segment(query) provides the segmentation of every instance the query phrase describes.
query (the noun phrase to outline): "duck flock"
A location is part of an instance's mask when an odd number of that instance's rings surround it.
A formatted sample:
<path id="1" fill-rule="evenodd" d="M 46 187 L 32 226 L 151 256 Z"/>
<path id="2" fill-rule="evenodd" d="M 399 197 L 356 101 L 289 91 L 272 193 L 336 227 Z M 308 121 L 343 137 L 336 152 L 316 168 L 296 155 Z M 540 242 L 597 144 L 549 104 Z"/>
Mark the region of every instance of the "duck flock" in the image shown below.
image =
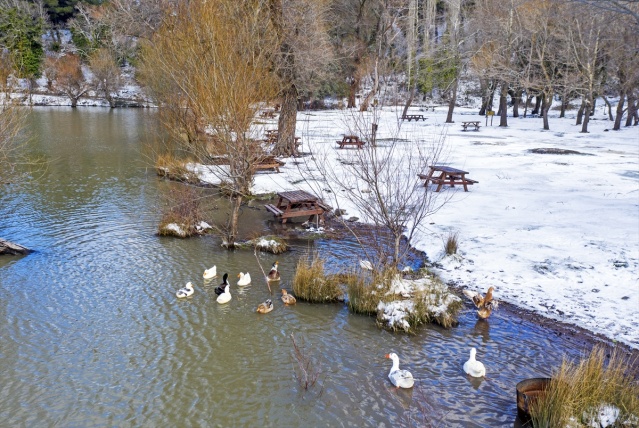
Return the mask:
<path id="1" fill-rule="evenodd" d="M 217 296 L 217 302 L 221 304 L 228 303 L 232 298 L 230 291 L 230 285 L 228 281 L 228 273 L 224 273 L 222 283 L 216 287 L 214 291 Z M 185 286 L 176 291 L 177 298 L 185 298 L 194 295 L 194 287 L 191 282 L 187 282 Z M 279 263 L 275 261 L 265 279 L 269 282 L 280 281 L 281 277 L 278 269 Z M 238 279 L 237 286 L 247 286 L 251 284 L 250 272 L 243 273 L 241 272 L 237 275 Z M 261 313 L 269 313 L 273 308 L 272 299 L 268 299 L 257 307 L 256 312 Z M 283 288 L 281 300 L 286 305 L 291 305 L 296 303 L 296 299 Z M 206 280 L 210 280 L 217 277 L 217 267 L 215 266 L 205 270 L 202 277 Z"/>
<path id="2" fill-rule="evenodd" d="M 399 368 L 399 356 L 395 353 L 389 353 L 384 357 L 392 360 L 392 366 L 388 375 L 390 381 L 396 388 L 412 388 L 415 380 L 411 372 L 407 370 Z M 485 296 L 469 290 L 464 290 L 464 294 L 476 304 L 478 316 L 483 319 L 488 318 L 492 312 L 498 305 L 498 301 L 493 299 L 494 287 L 490 287 Z M 485 377 L 486 371 L 484 364 L 476 359 L 477 348 L 471 348 L 469 358 L 463 365 L 464 372 L 469 376 L 479 378 Z M 228 281 L 228 273 L 224 273 L 222 283 L 215 288 L 218 303 L 223 304 L 228 303 L 232 298 L 230 291 L 230 285 Z M 185 298 L 194 295 L 194 285 L 188 281 L 185 286 L 176 291 L 177 298 Z M 277 260 L 267 275 L 265 280 L 272 282 L 281 281 Z M 265 314 L 273 311 L 273 301 L 268 299 L 258 305 L 256 312 Z M 238 279 L 237 286 L 247 286 L 251 284 L 250 274 L 241 272 L 237 275 Z M 296 298 L 283 289 L 281 299 L 285 305 L 292 305 L 296 303 Z M 217 266 L 204 270 L 203 279 L 208 280 L 217 277 Z"/>

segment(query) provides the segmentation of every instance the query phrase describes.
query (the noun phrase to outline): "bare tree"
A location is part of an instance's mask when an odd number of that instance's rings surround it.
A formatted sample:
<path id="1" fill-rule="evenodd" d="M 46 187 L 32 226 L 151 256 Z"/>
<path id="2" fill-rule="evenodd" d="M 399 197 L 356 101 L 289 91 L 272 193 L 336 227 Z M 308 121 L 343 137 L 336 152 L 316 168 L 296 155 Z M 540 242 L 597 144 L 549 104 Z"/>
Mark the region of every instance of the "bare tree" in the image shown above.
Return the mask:
<path id="1" fill-rule="evenodd" d="M 93 52 L 89 60 L 89 65 L 93 74 L 92 84 L 96 91 L 103 94 L 106 100 L 108 101 L 111 108 L 115 107 L 115 100 L 112 94 L 120 88 L 121 76 L 120 68 L 117 63 L 114 56 L 110 50 L 106 48 L 100 48 Z"/>
<path id="2" fill-rule="evenodd" d="M 582 126 L 581 133 L 587 133 L 589 120 L 594 101 L 595 93 L 600 92 L 601 85 L 604 74 L 604 45 L 605 26 L 610 24 L 610 16 L 588 8 L 580 8 L 578 11 L 574 9 L 570 10 L 569 23 L 565 27 L 566 40 L 568 52 L 567 56 L 578 79 L 575 89 L 582 94 L 583 104 L 585 115 Z"/>
<path id="3" fill-rule="evenodd" d="M 333 204 L 340 209 L 340 199 L 344 198 L 354 205 L 361 214 L 365 223 L 373 224 L 378 230 L 368 238 L 376 241 L 374 245 L 361 244 L 368 256 L 378 266 L 386 266 L 397 267 L 410 245 L 401 245 L 403 241 L 410 244 L 416 232 L 425 226 L 425 220 L 446 202 L 446 196 L 432 191 L 430 186 L 425 186 L 418 176 L 428 171 L 428 166 L 437 163 L 444 147 L 444 136 L 426 137 L 422 140 L 407 141 L 399 138 L 399 128 L 393 137 L 376 146 L 366 145 L 360 150 L 343 150 L 339 160 L 342 168 L 331 169 L 320 162 L 316 162 L 316 168 L 322 178 L 322 186 L 328 186 L 331 191 L 326 197 L 334 196 Z M 377 110 L 371 116 L 360 115 L 349 118 L 350 127 L 349 132 L 371 139 L 371 123 L 378 123 Z M 322 153 L 315 153 L 315 159 L 324 159 Z M 353 234 L 357 237 L 357 232 L 353 230 Z"/>
<path id="4" fill-rule="evenodd" d="M 243 199 L 249 194 L 256 164 L 266 155 L 260 141 L 256 139 L 257 131 L 251 126 L 260 103 L 274 98 L 277 88 L 271 68 L 272 47 L 276 45 L 264 1 L 257 0 L 244 2 L 230 0 L 217 2 L 195 1 L 181 4 L 170 14 L 148 44 L 144 45 L 141 68 L 142 76 L 160 105 L 161 111 L 171 111 L 175 119 L 181 111 L 185 122 L 175 120 L 167 124 L 172 127 L 180 127 L 173 134 L 174 141 L 182 153 L 202 163 L 215 159 L 222 160 L 225 165 L 212 165 L 208 169 L 224 182 L 231 201 L 231 211 L 224 238 L 227 247 L 233 247 L 237 238 L 239 213 Z"/>
<path id="5" fill-rule="evenodd" d="M 90 90 L 90 86 L 83 73 L 80 58 L 74 54 L 67 54 L 55 60 L 52 66 L 56 69 L 56 79 L 54 82 L 54 87 L 69 97 L 71 101 L 71 107 L 75 108 L 79 99 L 83 96 Z"/>
<path id="6" fill-rule="evenodd" d="M 324 0 L 268 0 L 272 27 L 276 33 L 278 52 L 273 56 L 276 73 L 280 81 L 281 95 L 281 109 L 278 121 L 278 140 L 274 150 L 276 155 L 287 156 L 294 155 L 297 149 L 295 142 L 295 134 L 299 94 L 311 90 L 320 80 L 321 76 L 325 73 L 326 67 L 332 60 L 331 55 L 331 49 L 326 29 L 327 9 L 328 2 Z"/>

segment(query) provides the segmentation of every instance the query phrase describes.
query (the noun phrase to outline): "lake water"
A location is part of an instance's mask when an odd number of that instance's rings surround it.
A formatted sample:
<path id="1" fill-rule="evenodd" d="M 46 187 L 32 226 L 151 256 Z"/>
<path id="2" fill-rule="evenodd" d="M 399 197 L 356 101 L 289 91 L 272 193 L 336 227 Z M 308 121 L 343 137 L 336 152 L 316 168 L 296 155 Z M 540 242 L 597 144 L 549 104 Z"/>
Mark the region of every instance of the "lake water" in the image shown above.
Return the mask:
<path id="1" fill-rule="evenodd" d="M 351 314 L 343 304 L 320 305 L 301 303 L 288 308 L 280 304 L 279 293 L 269 294 L 252 251 L 224 251 L 212 235 L 184 240 L 156 236 L 162 193 L 175 185 L 157 178 L 148 146 L 159 132 L 154 110 L 42 108 L 34 110 L 30 120 L 31 150 L 47 159 L 48 167 L 20 186 L 0 186 L 0 237 L 37 250 L 26 257 L 0 257 L 0 426 L 102 426 L 260 426 L 285 427 L 308 426 L 412 426 L 481 427 L 516 426 L 515 384 L 524 378 L 548 376 L 565 354 L 575 357 L 583 351 L 579 341 L 568 340 L 500 308 L 488 321 L 479 321 L 469 304 L 461 314 L 459 327 L 448 330 L 429 325 L 415 335 L 395 334 L 377 328 L 373 318 Z M 260 254 L 260 262 L 266 268 L 279 259 L 283 287 L 291 290 L 290 281 L 298 258 L 312 247 L 342 263 L 356 260 L 356 246 L 350 241 L 295 241 L 291 252 L 278 256 Z M 305 391 L 296 378 L 291 334 L 314 363 L 319 382 Z M 233 300 L 227 305 L 217 305 L 213 290 L 219 279 L 204 285 L 201 272 L 212 265 L 231 275 Z M 402 368 L 409 369 L 418 380 L 412 390 L 395 390 L 386 378 L 391 365 L 383 356 L 396 351 Z M 473 345 L 488 371 L 486 380 L 467 379 L 461 367 Z M 242 219 L 244 229 L 267 231 L 270 218 L 265 211 L 245 208 Z M 189 280 L 195 284 L 195 294 L 186 300 L 176 300 L 175 291 Z M 254 284 L 239 291 L 234 278 L 238 272 L 250 271 Z M 255 307 L 270 296 L 276 308 L 267 315 L 256 314 Z"/>

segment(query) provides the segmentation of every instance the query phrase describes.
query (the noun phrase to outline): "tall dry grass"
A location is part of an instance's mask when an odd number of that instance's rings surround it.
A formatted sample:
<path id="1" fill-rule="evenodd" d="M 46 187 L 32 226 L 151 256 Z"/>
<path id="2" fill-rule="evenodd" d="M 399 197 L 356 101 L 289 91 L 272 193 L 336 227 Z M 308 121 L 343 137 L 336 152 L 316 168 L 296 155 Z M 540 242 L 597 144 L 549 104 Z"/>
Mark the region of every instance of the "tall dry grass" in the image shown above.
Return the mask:
<path id="1" fill-rule="evenodd" d="M 599 426 L 597 416 L 602 406 L 614 406 L 620 410 L 614 426 L 639 426 L 639 384 L 636 372 L 631 372 L 632 368 L 636 368 L 636 361 L 629 361 L 614 350 L 608 355 L 604 347 L 595 347 L 589 355 L 577 362 L 564 360 L 553 376 L 546 392 L 530 405 L 531 422 L 534 427 L 561 427 L 584 426 Z"/>
<path id="2" fill-rule="evenodd" d="M 316 254 L 307 257 L 303 257 L 298 260 L 295 274 L 293 280 L 293 290 L 296 296 L 301 299 L 309 302 L 322 303 L 334 302 L 343 298 L 343 289 L 341 285 L 339 277 L 335 275 L 326 275 L 324 268 L 324 260 Z"/>
<path id="3" fill-rule="evenodd" d="M 452 255 L 457 254 L 458 248 L 459 248 L 458 233 L 456 232 L 450 232 L 444 243 L 444 250 L 446 255 Z"/>
<path id="4" fill-rule="evenodd" d="M 372 277 L 366 274 L 362 271 L 354 271 L 342 275 L 342 281 L 346 286 L 348 297 L 348 306 L 351 312 L 358 314 L 371 315 L 377 314 L 379 302 L 387 299 L 386 293 L 390 285 L 390 281 L 384 281 L 384 273 L 379 274 L 373 273 Z"/>

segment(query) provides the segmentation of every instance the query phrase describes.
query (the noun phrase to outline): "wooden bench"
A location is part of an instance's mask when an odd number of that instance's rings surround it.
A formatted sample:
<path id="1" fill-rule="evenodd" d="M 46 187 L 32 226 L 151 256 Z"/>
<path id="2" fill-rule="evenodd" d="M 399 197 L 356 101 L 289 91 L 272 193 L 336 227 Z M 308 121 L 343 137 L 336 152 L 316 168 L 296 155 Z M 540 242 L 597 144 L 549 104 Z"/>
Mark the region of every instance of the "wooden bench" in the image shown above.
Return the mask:
<path id="1" fill-rule="evenodd" d="M 260 113 L 260 117 L 265 118 L 274 118 L 275 116 L 275 112 L 273 111 L 263 111 Z"/>
<path id="2" fill-rule="evenodd" d="M 463 121 L 462 124 L 463 131 L 467 131 L 469 126 L 475 127 L 474 128 L 475 131 L 479 131 L 480 126 L 480 122 L 478 121 Z"/>
<path id="3" fill-rule="evenodd" d="M 281 216 L 285 213 L 284 212 L 272 204 L 264 204 L 265 208 L 272 213 L 277 216 Z"/>
<path id="4" fill-rule="evenodd" d="M 427 118 L 420 114 L 407 114 L 402 116 L 402 120 L 408 120 L 409 122 L 412 120 L 416 120 L 416 121 L 420 120 L 424 120 L 424 122 Z"/>
<path id="5" fill-rule="evenodd" d="M 279 168 L 285 165 L 285 162 L 274 158 L 273 156 L 268 156 L 252 166 L 254 172 L 262 170 L 273 170 L 278 173 L 280 172 Z"/>
<path id="6" fill-rule="evenodd" d="M 336 141 L 337 145 L 338 143 L 339 148 L 343 149 L 346 146 L 353 146 L 357 148 L 358 149 L 363 148 L 363 147 L 366 143 L 365 141 L 361 140 L 358 136 L 352 135 L 345 135 L 341 141 Z"/>

